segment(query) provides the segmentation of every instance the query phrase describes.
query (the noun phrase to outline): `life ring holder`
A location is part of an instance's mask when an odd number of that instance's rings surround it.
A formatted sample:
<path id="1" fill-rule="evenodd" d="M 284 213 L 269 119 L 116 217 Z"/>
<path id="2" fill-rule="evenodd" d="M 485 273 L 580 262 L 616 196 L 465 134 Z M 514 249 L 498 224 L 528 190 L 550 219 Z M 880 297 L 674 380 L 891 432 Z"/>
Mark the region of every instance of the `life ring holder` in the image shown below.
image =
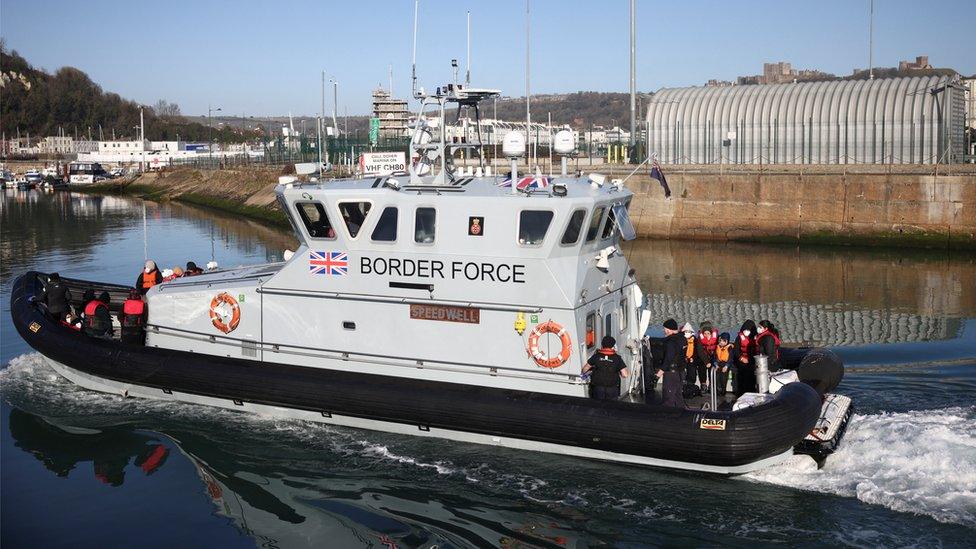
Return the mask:
<path id="1" fill-rule="evenodd" d="M 220 331 L 227 334 L 233 331 L 238 327 L 241 316 L 239 304 L 235 298 L 226 292 L 222 292 L 213 298 L 210 305 L 209 313 L 212 324 Z M 225 321 L 223 316 L 216 310 L 222 305 L 226 305 L 230 307 L 232 312 L 230 322 Z"/>
<path id="2" fill-rule="evenodd" d="M 527 351 L 529 355 L 539 366 L 550 369 L 556 368 L 566 363 L 571 355 L 572 347 L 572 341 L 566 329 L 556 322 L 550 320 L 533 328 L 529 335 Z M 550 357 L 539 349 L 539 339 L 546 333 L 554 334 L 560 338 L 561 344 L 561 350 L 558 355 Z"/>

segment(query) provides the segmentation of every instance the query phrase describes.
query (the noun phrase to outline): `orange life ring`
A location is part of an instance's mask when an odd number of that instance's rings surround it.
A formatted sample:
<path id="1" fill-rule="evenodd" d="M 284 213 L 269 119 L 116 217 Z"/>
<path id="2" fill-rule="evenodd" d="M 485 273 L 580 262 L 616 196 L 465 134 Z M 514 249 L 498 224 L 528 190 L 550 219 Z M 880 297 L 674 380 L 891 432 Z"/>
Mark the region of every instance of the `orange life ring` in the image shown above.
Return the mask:
<path id="1" fill-rule="evenodd" d="M 560 366 L 567 362 L 571 354 L 572 346 L 572 341 L 567 331 L 559 324 L 551 320 L 539 325 L 532 330 L 528 339 L 528 352 L 538 365 L 547 368 L 555 368 Z M 556 335 L 560 338 L 561 344 L 561 350 L 558 355 L 551 357 L 548 356 L 539 349 L 539 340 L 542 335 L 547 333 L 551 333 Z"/>
<path id="2" fill-rule="evenodd" d="M 213 298 L 210 305 L 210 317 L 214 327 L 226 334 L 231 332 L 237 328 L 239 324 L 241 316 L 239 304 L 230 294 L 223 292 Z M 224 318 L 225 315 L 218 311 L 222 304 L 231 307 L 231 317 L 228 323 Z"/>

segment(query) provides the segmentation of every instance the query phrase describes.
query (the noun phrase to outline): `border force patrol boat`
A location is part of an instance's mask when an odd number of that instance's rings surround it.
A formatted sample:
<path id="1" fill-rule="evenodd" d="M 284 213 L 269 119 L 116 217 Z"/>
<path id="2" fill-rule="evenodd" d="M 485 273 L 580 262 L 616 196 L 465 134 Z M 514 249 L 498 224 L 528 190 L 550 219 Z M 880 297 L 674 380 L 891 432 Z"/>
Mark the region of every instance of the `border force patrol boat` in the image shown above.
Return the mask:
<path id="1" fill-rule="evenodd" d="M 36 271 L 19 277 L 12 292 L 11 312 L 18 331 L 60 374 L 83 387 L 133 397 L 170 399 L 346 426 L 629 463 L 727 474 L 742 473 L 779 462 L 797 451 L 823 455 L 839 440 L 850 407 L 827 394 L 839 382 L 843 367 L 832 353 L 818 349 L 783 354 L 791 369 L 772 390 L 718 409 L 699 404 L 680 409 L 658 406 L 643 364 L 642 339 L 650 321 L 635 273 L 618 247 L 620 240 L 636 237 L 628 212 L 633 194 L 620 182 L 597 176 L 561 176 L 519 175 L 514 162 L 507 177 L 489 173 L 478 143 L 452 143 L 445 136 L 446 108 L 473 109 L 499 92 L 450 84 L 429 95 L 420 92 L 421 106 L 414 128 L 408 173 L 318 182 L 285 181 L 276 187 L 277 199 L 302 244 L 287 261 L 179 278 L 153 287 L 146 296 L 149 313 L 145 346 L 88 337 L 49 318 L 34 299 L 48 279 Z M 613 336 L 630 373 L 616 402 L 590 399 L 582 368 L 603 336 Z M 129 288 L 64 278 L 79 297 L 86 288 L 109 291 L 117 308 Z M 514 133 L 505 148 L 515 157 L 523 144 Z M 480 164 L 466 168 L 455 161 L 462 152 Z"/>

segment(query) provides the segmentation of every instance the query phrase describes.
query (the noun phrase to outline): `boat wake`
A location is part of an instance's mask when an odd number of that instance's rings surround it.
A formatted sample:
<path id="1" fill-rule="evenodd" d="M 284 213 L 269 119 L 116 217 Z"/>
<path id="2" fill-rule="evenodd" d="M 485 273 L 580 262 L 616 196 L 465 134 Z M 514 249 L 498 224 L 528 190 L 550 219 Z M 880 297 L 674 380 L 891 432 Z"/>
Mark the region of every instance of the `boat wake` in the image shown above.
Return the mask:
<path id="1" fill-rule="evenodd" d="M 797 459 L 780 466 L 758 471 L 745 476 L 749 480 L 854 498 L 866 503 L 880 505 L 897 511 L 927 515 L 941 522 L 960 524 L 976 528 L 976 406 L 920 411 L 863 415 L 854 414 L 840 448 L 827 459 L 824 467 L 819 470 L 809 462 Z"/>

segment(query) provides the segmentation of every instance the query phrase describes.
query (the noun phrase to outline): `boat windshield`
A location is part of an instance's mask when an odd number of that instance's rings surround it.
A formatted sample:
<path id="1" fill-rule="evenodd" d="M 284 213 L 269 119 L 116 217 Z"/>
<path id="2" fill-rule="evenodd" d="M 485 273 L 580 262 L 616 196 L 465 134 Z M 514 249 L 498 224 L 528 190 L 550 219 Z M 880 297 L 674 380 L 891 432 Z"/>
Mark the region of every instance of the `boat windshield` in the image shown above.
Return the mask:
<path id="1" fill-rule="evenodd" d="M 628 241 L 636 239 L 636 232 L 629 216 L 629 212 L 626 204 L 617 204 L 613 206 L 612 211 L 614 215 L 614 219 L 617 226 L 623 239 Z"/>

